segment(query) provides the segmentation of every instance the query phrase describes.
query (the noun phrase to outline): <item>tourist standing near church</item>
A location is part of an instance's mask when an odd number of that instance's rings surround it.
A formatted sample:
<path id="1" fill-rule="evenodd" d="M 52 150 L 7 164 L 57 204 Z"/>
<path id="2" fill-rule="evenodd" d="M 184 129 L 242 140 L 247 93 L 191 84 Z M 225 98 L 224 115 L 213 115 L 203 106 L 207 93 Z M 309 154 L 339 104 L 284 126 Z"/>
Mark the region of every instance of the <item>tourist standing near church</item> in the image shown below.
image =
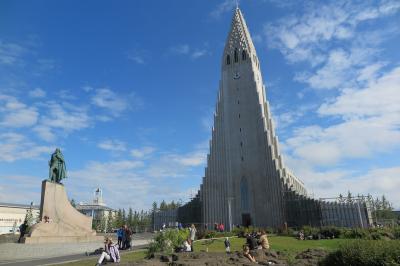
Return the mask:
<path id="1" fill-rule="evenodd" d="M 119 263 L 120 261 L 120 256 L 118 248 L 118 246 L 112 242 L 111 238 L 109 238 L 107 237 L 104 243 L 105 245 L 105 251 L 103 251 L 96 265 L 96 266 L 100 266 L 105 259 L 108 262 L 112 262 Z"/>
<path id="2" fill-rule="evenodd" d="M 194 224 L 192 224 L 189 230 L 190 232 L 191 248 L 192 253 L 194 251 L 193 247 L 194 249 L 194 242 L 197 230 L 196 229 Z"/>
<path id="3" fill-rule="evenodd" d="M 123 245 L 123 238 L 124 232 L 124 228 L 122 225 L 121 228 L 120 227 L 117 231 L 117 236 L 119 249 L 122 249 Z"/>

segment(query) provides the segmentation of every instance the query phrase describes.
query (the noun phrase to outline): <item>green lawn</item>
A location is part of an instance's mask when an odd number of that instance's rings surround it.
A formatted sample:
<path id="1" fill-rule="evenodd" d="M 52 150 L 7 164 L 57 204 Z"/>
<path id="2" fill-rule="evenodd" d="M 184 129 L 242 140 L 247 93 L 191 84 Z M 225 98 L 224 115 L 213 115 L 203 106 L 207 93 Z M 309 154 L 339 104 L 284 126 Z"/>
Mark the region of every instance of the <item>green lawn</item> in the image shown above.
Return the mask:
<path id="1" fill-rule="evenodd" d="M 138 251 L 127 252 L 121 253 L 121 261 L 127 262 L 128 261 L 134 261 L 139 260 L 144 258 L 146 250 L 136 250 Z M 99 255 L 97 256 L 90 256 L 92 257 L 91 259 L 87 259 L 75 262 L 68 263 L 64 264 L 57 264 L 60 266 L 91 266 L 95 265 L 99 257 Z"/>
<path id="2" fill-rule="evenodd" d="M 269 236 L 269 242 L 272 250 L 279 251 L 284 253 L 290 255 L 296 254 L 309 248 L 319 248 L 327 250 L 333 250 L 337 248 L 342 243 L 354 240 L 344 239 L 320 240 L 307 240 L 301 241 L 296 239 L 292 237 L 276 236 Z M 195 251 L 204 251 L 208 248 L 209 252 L 225 252 L 224 242 L 224 238 L 212 241 L 208 240 L 195 242 Z M 245 238 L 230 238 L 231 246 L 231 251 L 241 251 L 243 246 L 245 243 Z"/>
<path id="3" fill-rule="evenodd" d="M 291 257 L 309 248 L 319 248 L 327 250 L 334 250 L 339 247 L 340 244 L 350 241 L 355 241 L 350 239 L 315 240 L 310 240 L 300 241 L 292 237 L 276 236 L 270 236 L 269 239 L 270 245 L 272 250 L 279 251 L 285 254 L 289 257 Z M 224 238 L 220 238 L 222 239 L 198 241 L 195 242 L 195 250 L 196 252 L 208 250 L 210 252 L 225 252 L 224 242 Z M 140 250 L 138 251 L 122 253 L 121 257 L 121 261 L 127 262 L 128 261 L 134 261 L 142 259 L 145 257 L 145 250 Z M 230 237 L 231 247 L 231 251 L 241 251 L 242 247 L 245 243 L 245 239 L 242 238 Z M 91 266 L 95 264 L 98 257 L 94 257 L 77 262 L 61 264 L 67 266 Z"/>

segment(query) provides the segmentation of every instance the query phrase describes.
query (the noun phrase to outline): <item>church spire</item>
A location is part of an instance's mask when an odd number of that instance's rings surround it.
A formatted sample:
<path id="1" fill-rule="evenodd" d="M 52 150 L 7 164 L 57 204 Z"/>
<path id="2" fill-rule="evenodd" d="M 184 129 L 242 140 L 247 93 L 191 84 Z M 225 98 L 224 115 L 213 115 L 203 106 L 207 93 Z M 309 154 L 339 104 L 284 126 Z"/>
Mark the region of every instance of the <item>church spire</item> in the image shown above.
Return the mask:
<path id="1" fill-rule="evenodd" d="M 226 41 L 224 52 L 224 59 L 228 55 L 232 56 L 236 50 L 239 52 L 246 51 L 249 55 L 253 54 L 254 56 L 256 53 L 255 48 L 253 43 L 248 29 L 245 20 L 239 7 L 237 6 L 234 13 L 231 24 L 231 28 Z"/>

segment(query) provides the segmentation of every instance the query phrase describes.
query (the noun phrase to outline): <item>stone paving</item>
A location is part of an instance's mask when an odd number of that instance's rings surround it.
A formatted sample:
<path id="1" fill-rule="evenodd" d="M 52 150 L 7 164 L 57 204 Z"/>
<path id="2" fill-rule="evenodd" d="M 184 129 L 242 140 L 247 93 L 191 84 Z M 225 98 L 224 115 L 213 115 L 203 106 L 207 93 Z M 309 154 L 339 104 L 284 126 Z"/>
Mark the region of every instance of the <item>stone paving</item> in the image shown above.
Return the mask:
<path id="1" fill-rule="evenodd" d="M 1 257 L 0 265 L 3 264 L 12 262 L 23 261 L 31 259 L 49 258 L 54 257 L 59 257 L 68 255 L 81 254 L 85 254 L 85 252 L 92 252 L 97 249 L 105 245 L 101 242 L 99 243 L 73 243 L 51 244 L 28 244 L 8 243 L 0 244 L 0 259 Z M 138 239 L 132 241 L 133 246 L 145 245 L 149 243 L 151 239 Z"/>

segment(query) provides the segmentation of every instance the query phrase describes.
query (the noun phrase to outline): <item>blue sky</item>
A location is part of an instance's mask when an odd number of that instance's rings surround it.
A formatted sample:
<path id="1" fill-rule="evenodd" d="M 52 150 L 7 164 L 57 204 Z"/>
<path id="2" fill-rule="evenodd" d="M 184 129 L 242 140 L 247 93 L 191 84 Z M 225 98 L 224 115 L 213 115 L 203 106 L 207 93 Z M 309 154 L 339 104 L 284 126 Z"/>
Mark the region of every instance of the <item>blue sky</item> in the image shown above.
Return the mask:
<path id="1" fill-rule="evenodd" d="M 105 200 L 111 207 L 149 208 L 153 201 L 188 199 L 199 187 L 203 175 L 219 80 L 221 55 L 236 1 L 175 1 L 75 1 L 0 1 L 0 202 L 40 202 L 40 182 L 48 176 L 48 160 L 55 147 L 60 147 L 66 159 L 69 178 L 65 182 L 69 196 L 77 201 L 90 201 L 95 187 L 103 187 Z M 333 197 L 350 189 L 353 193 L 385 194 L 396 207 L 400 207 L 400 79 L 400 5 L 399 1 L 293 1 L 241 0 L 240 5 L 255 43 L 285 162 L 305 183 L 311 194 L 316 197 Z"/>

